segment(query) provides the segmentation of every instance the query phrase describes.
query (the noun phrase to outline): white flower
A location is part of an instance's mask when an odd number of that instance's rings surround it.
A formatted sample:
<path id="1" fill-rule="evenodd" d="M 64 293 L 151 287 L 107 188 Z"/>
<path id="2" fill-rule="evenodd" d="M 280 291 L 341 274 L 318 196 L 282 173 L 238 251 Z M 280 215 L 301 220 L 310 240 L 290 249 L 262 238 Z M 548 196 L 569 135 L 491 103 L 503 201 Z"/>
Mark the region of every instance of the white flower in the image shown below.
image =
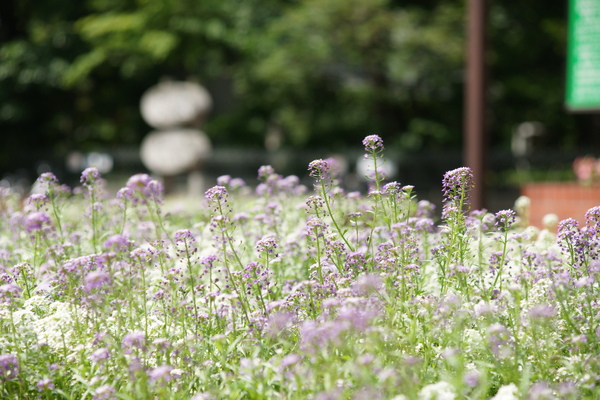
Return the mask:
<path id="1" fill-rule="evenodd" d="M 546 214 L 542 219 L 542 224 L 544 228 L 550 231 L 554 231 L 555 230 L 557 226 L 559 221 L 559 217 L 555 214 L 551 213 L 550 214 Z"/>
<path id="2" fill-rule="evenodd" d="M 518 389 L 514 383 L 510 383 L 512 384 L 505 385 L 500 388 L 495 396 L 489 400 L 519 400 L 518 393 Z"/>
<path id="3" fill-rule="evenodd" d="M 453 386 L 449 382 L 441 381 L 436 383 L 428 385 L 422 388 L 418 394 L 419 400 L 454 400 L 456 397 Z"/>
<path id="4" fill-rule="evenodd" d="M 515 212 L 516 211 L 520 214 L 524 214 L 528 212 L 531 206 L 531 200 L 529 197 L 525 196 L 521 196 L 516 199 L 516 200 L 514 204 L 515 208 Z"/>

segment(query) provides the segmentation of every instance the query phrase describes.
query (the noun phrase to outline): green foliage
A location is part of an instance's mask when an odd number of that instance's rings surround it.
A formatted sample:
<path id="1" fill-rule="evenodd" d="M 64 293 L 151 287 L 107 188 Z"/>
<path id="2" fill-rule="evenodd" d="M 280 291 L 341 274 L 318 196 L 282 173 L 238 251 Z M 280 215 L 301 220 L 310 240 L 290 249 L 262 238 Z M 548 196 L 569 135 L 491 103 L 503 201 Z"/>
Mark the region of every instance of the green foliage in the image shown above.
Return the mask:
<path id="1" fill-rule="evenodd" d="M 391 6 L 386 0 L 371 1 L 357 0 L 347 1 L 327 0 L 299 2 L 271 24 L 266 31 L 254 39 L 258 44 L 251 47 L 249 66 L 238 73 L 238 88 L 247 97 L 257 97 L 254 101 L 270 108 L 272 121 L 282 127 L 288 135 L 290 143 L 297 145 L 331 142 L 338 144 L 353 137 L 358 138 L 366 130 L 376 130 L 397 138 L 406 128 L 406 121 L 413 117 L 414 108 L 431 102 L 445 92 L 446 99 L 459 95 L 457 81 L 462 61 L 463 36 L 455 29 L 462 26 L 462 7 L 455 5 L 441 5 L 432 22 L 427 22 L 423 11 Z M 446 77 L 449 70 L 456 71 L 454 82 Z M 442 77 L 446 86 L 436 84 L 436 79 Z M 452 37 L 452 44 L 448 45 L 448 37 Z"/>
<path id="2" fill-rule="evenodd" d="M 138 105 L 141 94 L 163 77 L 198 80 L 214 92 L 217 106 L 204 128 L 216 143 L 262 146 L 267 130 L 274 129 L 282 133 L 284 145 L 299 147 L 319 146 L 338 149 L 359 140 L 365 132 L 381 133 L 390 148 L 409 151 L 460 148 L 462 137 L 465 29 L 465 2 L 461 0 L 400 1 L 384 0 L 218 0 L 85 0 L 66 4 L 57 0 L 39 0 L 33 8 L 22 2 L 10 0 L 3 4 L 4 24 L 0 28 L 0 131 L 9 133 L 3 147 L 12 151 L 0 153 L 0 171 L 17 165 L 31 146 L 63 155 L 69 149 L 139 143 L 149 129 L 139 115 Z M 578 133 L 581 120 L 555 111 L 562 108 L 566 18 L 564 7 L 537 0 L 524 3 L 493 3 L 490 8 L 490 144 L 508 146 L 514 125 L 527 120 L 542 121 L 547 127 L 547 144 L 577 146 L 592 140 Z M 25 144 L 20 138 L 26 135 L 37 139 Z"/>

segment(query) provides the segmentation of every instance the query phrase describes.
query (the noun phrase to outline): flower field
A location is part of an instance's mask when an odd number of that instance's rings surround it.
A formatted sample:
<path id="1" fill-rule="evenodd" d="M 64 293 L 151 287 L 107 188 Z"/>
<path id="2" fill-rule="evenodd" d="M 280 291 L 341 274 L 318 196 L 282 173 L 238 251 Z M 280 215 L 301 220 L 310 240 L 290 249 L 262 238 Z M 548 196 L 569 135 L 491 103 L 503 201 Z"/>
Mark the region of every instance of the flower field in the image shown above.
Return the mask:
<path id="1" fill-rule="evenodd" d="M 528 201 L 520 199 L 518 213 L 507 209 L 494 214 L 468 208 L 473 175 L 467 167 L 449 171 L 443 176 L 444 204 L 439 217 L 431 203 L 417 198 L 413 187 L 386 181 L 380 172 L 384 145 L 376 134 L 364 138 L 365 156 L 372 161 L 369 193 L 347 193 L 337 185 L 335 160 L 315 160 L 307 167 L 315 188 L 305 188 L 295 176 L 282 177 L 268 165 L 258 170 L 260 185 L 252 190 L 239 179 L 223 176 L 202 198 L 163 202 L 161 184 L 144 173 L 132 176 L 115 197 L 104 194 L 102 178 L 94 168 L 83 171 L 80 188 L 65 188 L 50 172 L 39 177 L 38 186 L 44 189 L 22 200 L 5 188 L 0 193 L 0 399 L 358 399 L 431 400 L 472 399 L 600 399 L 600 259 L 600 206 L 588 210 L 585 227 L 570 219 L 559 222 L 556 232 L 526 226 Z"/>

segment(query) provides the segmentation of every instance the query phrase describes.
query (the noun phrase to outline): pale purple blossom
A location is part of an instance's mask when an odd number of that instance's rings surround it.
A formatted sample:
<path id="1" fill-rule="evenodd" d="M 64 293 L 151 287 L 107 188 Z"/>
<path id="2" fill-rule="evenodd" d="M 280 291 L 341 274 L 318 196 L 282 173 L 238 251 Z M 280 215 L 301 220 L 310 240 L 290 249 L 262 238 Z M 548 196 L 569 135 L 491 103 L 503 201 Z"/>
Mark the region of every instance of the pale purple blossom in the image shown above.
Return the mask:
<path id="1" fill-rule="evenodd" d="M 223 186 L 214 186 L 206 191 L 205 194 L 205 198 L 210 202 L 216 202 L 218 203 L 223 202 L 227 200 L 228 194 L 227 189 Z"/>
<path id="2" fill-rule="evenodd" d="M 20 370 L 20 366 L 19 359 L 15 355 L 11 354 L 0 354 L 0 382 L 3 382 L 13 380 L 19 375 Z"/>
<path id="3" fill-rule="evenodd" d="M 130 177 L 126 183 L 126 187 L 134 191 L 143 191 L 152 179 L 148 174 L 135 174 Z"/>
<path id="4" fill-rule="evenodd" d="M 106 384 L 100 386 L 94 390 L 93 396 L 93 400 L 115 400 L 117 399 L 116 394 L 116 390 L 113 386 Z"/>
<path id="5" fill-rule="evenodd" d="M 328 177 L 329 172 L 331 167 L 330 163 L 326 160 L 321 159 L 317 159 L 309 163 L 308 169 L 309 171 L 309 176 L 316 179 L 318 182 Z"/>
<path id="6" fill-rule="evenodd" d="M 268 234 L 261 239 L 256 243 L 255 249 L 258 253 L 262 253 L 273 254 L 277 248 L 277 243 L 276 239 L 272 234 Z"/>
<path id="7" fill-rule="evenodd" d="M 37 180 L 40 183 L 44 184 L 48 184 L 49 186 L 58 185 L 59 182 L 56 176 L 51 172 L 45 172 L 40 175 Z"/>
<path id="8" fill-rule="evenodd" d="M 557 314 L 555 308 L 547 304 L 541 304 L 533 307 L 529 310 L 528 314 L 531 319 L 545 319 L 553 317 Z"/>
<path id="9" fill-rule="evenodd" d="M 110 277 L 107 272 L 100 270 L 96 270 L 90 272 L 85 275 L 84 282 L 84 289 L 88 294 L 94 290 L 100 289 L 106 285 L 110 284 Z"/>
<path id="10" fill-rule="evenodd" d="M 292 353 L 283 357 L 280 363 L 280 368 L 285 368 L 293 365 L 297 363 L 301 360 L 300 356 L 294 353 Z"/>
<path id="11" fill-rule="evenodd" d="M 516 220 L 516 212 L 512 210 L 500 210 L 495 215 L 496 225 L 501 231 L 506 231 L 513 225 Z"/>
<path id="12" fill-rule="evenodd" d="M 104 243 L 104 247 L 107 249 L 111 249 L 115 251 L 123 251 L 128 250 L 130 243 L 129 239 L 127 235 L 119 234 L 114 234 L 109 237 Z"/>
<path id="13" fill-rule="evenodd" d="M 466 204 L 468 204 L 468 195 L 474 184 L 474 179 L 472 170 L 467 167 L 462 167 L 446 172 L 443 179 L 443 193 L 446 202 L 457 202 L 462 201 Z"/>
<path id="14" fill-rule="evenodd" d="M 50 217 L 44 212 L 40 211 L 36 211 L 31 213 L 26 216 L 24 222 L 26 229 L 28 233 L 41 230 L 45 227 L 50 225 L 51 223 Z"/>
<path id="15" fill-rule="evenodd" d="M 39 392 L 42 392 L 46 390 L 51 390 L 55 388 L 55 386 L 52 380 L 52 379 L 46 377 L 39 380 L 36 385 L 38 389 Z"/>
<path id="16" fill-rule="evenodd" d="M 174 378 L 171 374 L 174 368 L 168 365 L 161 365 L 149 371 L 148 375 L 151 382 L 163 385 L 170 381 Z"/>
<path id="17" fill-rule="evenodd" d="M 383 150 L 384 149 L 383 142 L 383 141 L 380 136 L 376 135 L 369 135 L 364 138 L 362 142 L 366 152 L 370 153 L 373 152 L 379 152 Z"/>
<path id="18" fill-rule="evenodd" d="M 100 173 L 98 169 L 94 167 L 89 167 L 84 170 L 81 175 L 80 181 L 83 185 L 84 186 L 89 188 L 90 187 L 94 185 L 95 183 L 101 179 L 101 177 Z"/>
<path id="19" fill-rule="evenodd" d="M 21 297 L 22 288 L 16 284 L 11 282 L 6 284 L 0 285 L 0 304 L 6 304 L 10 305 L 14 303 L 14 300 Z"/>
<path id="20" fill-rule="evenodd" d="M 131 352 L 133 348 L 137 348 L 142 350 L 146 350 L 146 341 L 145 334 L 140 331 L 135 331 L 126 334 L 122 340 L 122 345 L 126 353 Z"/>
<path id="21" fill-rule="evenodd" d="M 109 349 L 107 348 L 102 348 L 95 350 L 90 356 L 90 360 L 95 363 L 101 363 L 109 359 L 111 354 Z"/>
<path id="22" fill-rule="evenodd" d="M 261 166 L 258 170 L 258 180 L 262 182 L 265 182 L 274 178 L 272 177 L 277 177 L 277 175 L 273 167 L 269 165 L 263 165 L 265 166 Z"/>

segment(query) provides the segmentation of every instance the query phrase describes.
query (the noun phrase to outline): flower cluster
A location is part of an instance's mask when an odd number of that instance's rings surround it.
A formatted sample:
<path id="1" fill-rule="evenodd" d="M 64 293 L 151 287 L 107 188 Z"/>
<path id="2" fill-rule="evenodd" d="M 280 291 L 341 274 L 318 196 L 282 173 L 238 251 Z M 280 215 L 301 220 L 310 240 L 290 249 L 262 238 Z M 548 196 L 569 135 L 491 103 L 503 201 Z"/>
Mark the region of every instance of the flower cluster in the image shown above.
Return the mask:
<path id="1" fill-rule="evenodd" d="M 269 398 L 436 400 L 443 399 L 593 399 L 598 398 L 600 333 L 600 206 L 589 209 L 584 225 L 569 218 L 558 223 L 558 234 L 526 226 L 529 203 L 521 199 L 515 211 L 468 210 L 468 198 L 473 182 L 472 170 L 463 167 L 445 173 L 442 217 L 435 213 L 435 204 L 416 197 L 416 188 L 387 180 L 379 171 L 383 141 L 375 134 L 363 140 L 374 172 L 368 194 L 347 193 L 336 183 L 335 161 L 318 159 L 310 163 L 308 174 L 318 183 L 309 194 L 298 176 L 281 177 L 271 165 L 259 168 L 259 185 L 254 189 L 225 174 L 205 194 L 205 203 L 191 198 L 192 206 L 182 207 L 179 199 L 161 199 L 161 184 L 144 173 L 132 176 L 114 198 L 99 193 L 97 170 L 87 169 L 81 177 L 85 190 L 75 190 L 70 197 L 58 196 L 58 180 L 51 174 L 42 175 L 38 183 L 47 185 L 25 200 L 3 189 L 0 219 L 0 398 L 177 399 Z"/>
<path id="2" fill-rule="evenodd" d="M 383 140 L 382 140 L 380 136 L 376 135 L 369 135 L 363 139 L 363 145 L 366 152 L 369 153 L 376 152 L 380 152 L 384 150 Z"/>
<path id="3" fill-rule="evenodd" d="M 18 359 L 15 355 L 11 354 L 0 354 L 0 382 L 15 380 L 19 374 L 20 368 L 20 364 Z"/>
<path id="4" fill-rule="evenodd" d="M 330 163 L 327 160 L 319 159 L 312 161 L 309 165 L 309 176 L 313 177 L 318 181 L 325 179 L 328 175 L 329 171 L 331 167 Z"/>
<path id="5" fill-rule="evenodd" d="M 474 182 L 473 171 L 467 167 L 462 167 L 447 172 L 445 173 L 442 184 L 444 197 L 447 202 L 457 202 L 465 204 L 469 203 L 468 192 L 472 189 Z"/>

